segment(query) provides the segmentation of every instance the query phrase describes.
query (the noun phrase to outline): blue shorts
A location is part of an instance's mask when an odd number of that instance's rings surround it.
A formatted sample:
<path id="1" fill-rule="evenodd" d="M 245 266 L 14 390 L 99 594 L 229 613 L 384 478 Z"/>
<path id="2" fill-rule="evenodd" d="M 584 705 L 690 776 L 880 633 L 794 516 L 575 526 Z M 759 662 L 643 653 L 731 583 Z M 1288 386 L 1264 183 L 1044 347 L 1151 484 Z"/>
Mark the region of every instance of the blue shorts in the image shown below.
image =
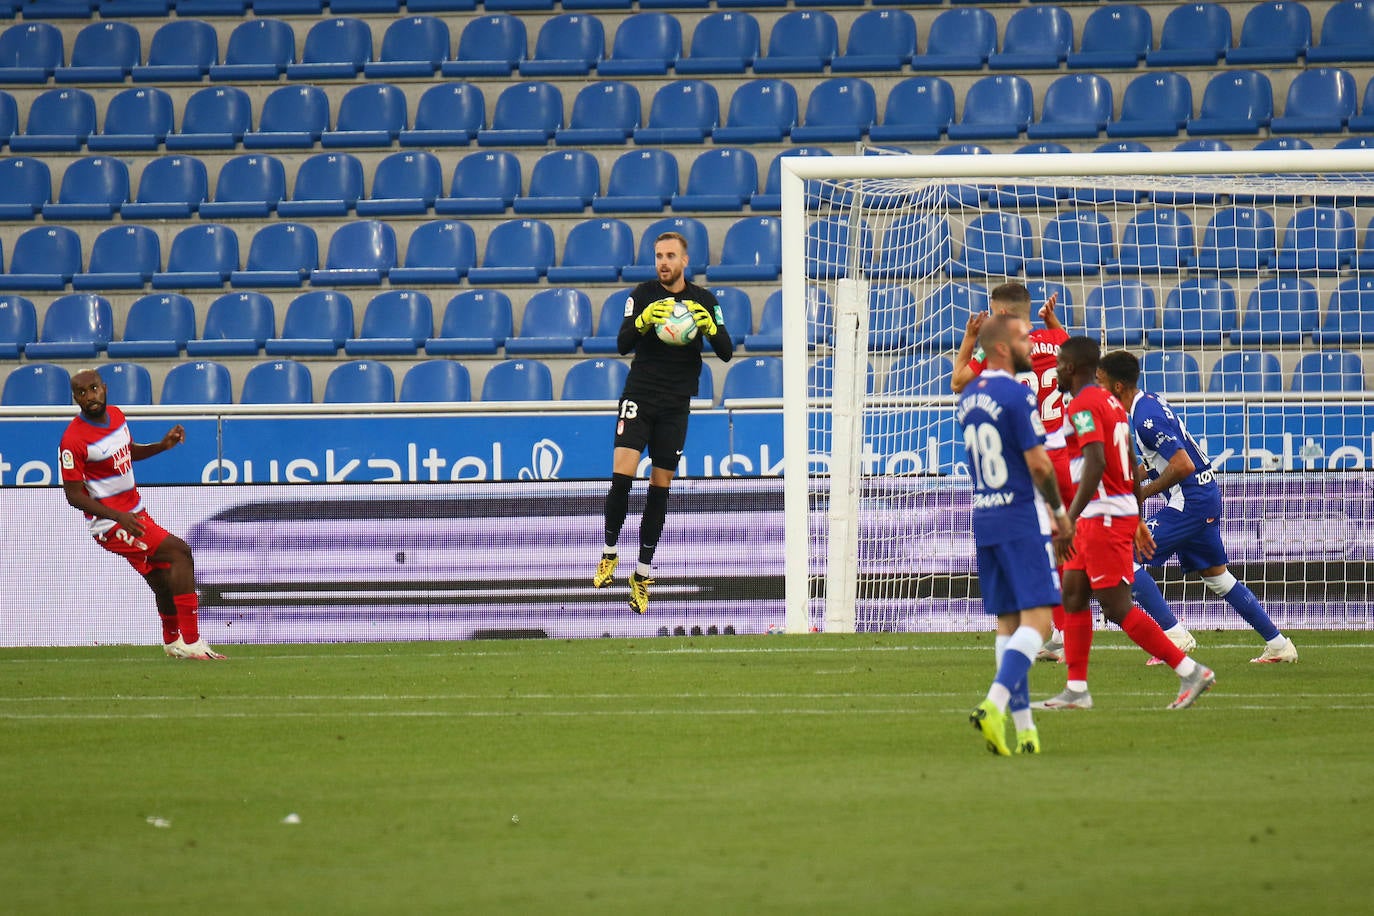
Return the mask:
<path id="1" fill-rule="evenodd" d="M 1208 515 L 1203 513 L 1189 512 L 1166 507 L 1148 519 L 1147 523 L 1156 542 L 1156 551 L 1146 565 L 1161 566 L 1171 557 L 1176 556 L 1180 567 L 1187 573 L 1229 564 L 1229 560 L 1221 540 L 1219 526 L 1219 513 Z"/>
<path id="2" fill-rule="evenodd" d="M 999 616 L 1038 607 L 1061 604 L 1059 576 L 1055 568 L 1050 538 L 1036 535 L 993 545 L 978 546 L 976 553 L 979 581 L 985 612 Z"/>

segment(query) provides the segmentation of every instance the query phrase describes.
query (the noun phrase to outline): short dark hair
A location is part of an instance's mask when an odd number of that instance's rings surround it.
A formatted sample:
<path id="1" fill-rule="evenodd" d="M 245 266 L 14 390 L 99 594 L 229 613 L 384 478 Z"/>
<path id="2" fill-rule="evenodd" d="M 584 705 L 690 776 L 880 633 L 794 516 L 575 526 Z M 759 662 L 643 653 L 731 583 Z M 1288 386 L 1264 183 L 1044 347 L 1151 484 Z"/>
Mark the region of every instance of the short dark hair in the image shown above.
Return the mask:
<path id="1" fill-rule="evenodd" d="M 1062 344 L 1059 351 L 1060 359 L 1068 362 L 1080 370 L 1089 369 L 1095 372 L 1100 360 L 1100 348 L 1098 342 L 1092 338 L 1081 336 L 1075 336 Z"/>
<path id="2" fill-rule="evenodd" d="M 990 303 L 1003 305 L 1016 315 L 1026 320 L 1030 320 L 1032 298 L 1026 286 L 1019 282 L 1011 281 L 1002 284 L 993 289 L 990 294 Z"/>
<path id="3" fill-rule="evenodd" d="M 1135 355 L 1125 350 L 1117 350 L 1106 354 L 1100 359 L 1098 368 L 1111 379 L 1135 387 L 1138 383 L 1140 372 L 1140 363 Z"/>

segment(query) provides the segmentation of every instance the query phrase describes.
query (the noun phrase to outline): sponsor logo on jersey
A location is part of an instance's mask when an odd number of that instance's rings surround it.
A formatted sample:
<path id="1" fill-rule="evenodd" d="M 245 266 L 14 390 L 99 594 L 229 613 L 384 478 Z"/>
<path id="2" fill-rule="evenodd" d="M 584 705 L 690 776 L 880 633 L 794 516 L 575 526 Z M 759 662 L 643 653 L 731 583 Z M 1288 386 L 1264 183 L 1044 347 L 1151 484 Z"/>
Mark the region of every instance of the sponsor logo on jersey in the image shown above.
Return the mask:
<path id="1" fill-rule="evenodd" d="M 1081 435 L 1094 431 L 1096 428 L 1093 416 L 1091 412 L 1086 410 L 1072 414 L 1071 418 L 1077 433 Z"/>

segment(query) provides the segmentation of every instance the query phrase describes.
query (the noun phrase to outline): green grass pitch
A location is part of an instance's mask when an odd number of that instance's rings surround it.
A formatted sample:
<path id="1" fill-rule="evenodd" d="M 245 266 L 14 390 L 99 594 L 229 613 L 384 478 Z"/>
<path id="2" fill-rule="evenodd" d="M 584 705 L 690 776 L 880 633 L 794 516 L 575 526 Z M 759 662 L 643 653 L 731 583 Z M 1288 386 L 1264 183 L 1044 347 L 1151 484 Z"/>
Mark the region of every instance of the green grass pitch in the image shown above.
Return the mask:
<path id="1" fill-rule="evenodd" d="M 1202 633 L 1196 656 L 1218 670 L 1218 686 L 1189 711 L 1167 712 L 1177 680 L 1114 634 L 1098 633 L 1091 679 L 1095 710 L 1038 714 L 1043 756 L 993 758 L 966 719 L 992 674 L 991 634 L 813 636 L 227 647 L 227 663 L 174 662 L 149 648 L 0 649 L 0 909 L 12 913 L 950 913 L 1003 911 L 1109 913 L 1351 913 L 1374 906 L 1369 850 L 1374 848 L 1374 633 L 1293 632 L 1303 659 L 1295 666 L 1249 666 L 1260 645 L 1249 632 Z M 1031 675 L 1035 697 L 1062 688 L 1063 666 L 1039 664 Z"/>

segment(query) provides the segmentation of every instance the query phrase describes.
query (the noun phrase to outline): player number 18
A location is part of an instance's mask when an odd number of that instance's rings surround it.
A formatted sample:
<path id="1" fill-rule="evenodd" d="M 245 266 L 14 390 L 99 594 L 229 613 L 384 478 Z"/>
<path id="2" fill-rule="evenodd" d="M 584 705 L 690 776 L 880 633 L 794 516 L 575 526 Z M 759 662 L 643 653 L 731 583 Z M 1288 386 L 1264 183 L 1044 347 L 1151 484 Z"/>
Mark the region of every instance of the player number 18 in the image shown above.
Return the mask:
<path id="1" fill-rule="evenodd" d="M 996 490 L 1004 487 L 1008 479 L 1008 468 L 1003 452 L 1003 444 L 998 429 L 989 422 L 966 427 L 964 431 L 964 443 L 972 462 L 974 475 L 980 490 Z"/>

